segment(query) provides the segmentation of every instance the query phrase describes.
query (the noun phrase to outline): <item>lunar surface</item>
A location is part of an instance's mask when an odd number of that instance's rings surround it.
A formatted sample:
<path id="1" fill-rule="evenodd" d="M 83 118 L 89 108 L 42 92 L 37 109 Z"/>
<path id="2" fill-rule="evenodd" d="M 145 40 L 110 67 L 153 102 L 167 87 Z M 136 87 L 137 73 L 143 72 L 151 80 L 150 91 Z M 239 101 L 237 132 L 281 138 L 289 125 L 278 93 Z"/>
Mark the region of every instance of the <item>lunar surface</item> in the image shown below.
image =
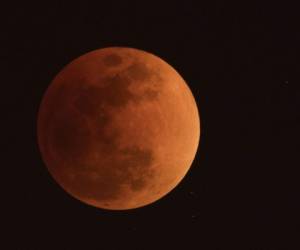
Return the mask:
<path id="1" fill-rule="evenodd" d="M 93 51 L 84 55 L 73 61 L 62 70 L 55 78 L 47 90 L 41 104 L 38 117 L 38 141 L 42 157 L 49 171 L 58 184 L 68 193 L 83 202 L 99 208 L 115 210 L 131 209 L 147 205 L 161 198 L 173 189 L 183 178 L 192 164 L 199 143 L 200 131 L 200 121 L 197 106 L 190 90 L 181 76 L 168 64 L 158 57 L 143 51 L 130 48 L 113 47 Z"/>

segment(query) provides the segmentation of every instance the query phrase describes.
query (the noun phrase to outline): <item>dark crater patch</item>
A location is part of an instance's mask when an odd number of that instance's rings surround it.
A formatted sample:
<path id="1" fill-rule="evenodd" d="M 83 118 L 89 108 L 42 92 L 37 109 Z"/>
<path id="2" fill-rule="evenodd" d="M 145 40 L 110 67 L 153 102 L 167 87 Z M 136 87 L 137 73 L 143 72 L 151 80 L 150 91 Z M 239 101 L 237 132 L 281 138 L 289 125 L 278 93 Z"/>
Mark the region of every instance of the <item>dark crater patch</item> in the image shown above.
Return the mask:
<path id="1" fill-rule="evenodd" d="M 134 190 L 143 189 L 152 173 L 151 167 L 153 160 L 153 152 L 148 149 L 142 149 L 137 147 L 133 147 L 122 150 L 118 148 L 118 139 L 120 131 L 113 129 L 112 119 L 112 115 L 117 114 L 117 109 L 126 106 L 129 101 L 138 100 L 137 96 L 130 92 L 128 88 L 130 81 L 128 77 L 122 74 L 116 75 L 105 78 L 106 84 L 99 86 L 88 86 L 76 87 L 73 98 L 73 114 L 69 116 L 63 116 L 56 123 L 60 125 L 55 131 L 55 138 L 59 138 L 55 143 L 58 150 L 62 152 L 62 155 L 77 159 L 83 152 L 87 152 L 90 143 L 93 143 L 90 150 L 95 150 L 94 146 L 98 148 L 105 159 L 101 159 L 87 167 L 82 165 L 82 161 L 78 161 L 73 167 L 74 178 L 69 185 L 73 191 L 82 197 L 94 199 L 101 201 L 115 199 L 121 194 L 122 185 L 127 184 Z M 93 131 L 89 131 L 85 124 L 87 120 L 91 126 Z"/>
<path id="2" fill-rule="evenodd" d="M 73 103 L 73 104 L 77 111 L 78 111 L 84 115 L 90 116 L 94 116 L 98 111 L 101 103 L 102 103 L 102 100 L 98 97 L 102 98 L 101 94 L 99 97 L 99 93 L 94 91 L 98 89 L 97 88 L 93 88 L 89 87 L 91 88 L 82 88 Z"/>
<path id="3" fill-rule="evenodd" d="M 117 114 L 117 109 L 126 106 L 130 100 L 134 100 L 138 98 L 128 90 L 130 82 L 125 76 L 119 75 L 114 75 L 104 79 L 105 84 L 101 86 L 92 86 L 88 85 L 80 87 L 76 87 L 76 91 L 72 91 L 75 93 L 72 99 L 72 103 L 75 113 L 89 123 L 92 129 L 93 136 L 92 140 L 104 151 L 108 152 L 116 149 L 116 142 L 119 135 L 118 130 L 113 130 L 112 118 L 113 115 Z M 75 138 L 78 135 L 74 134 Z"/>
<path id="4" fill-rule="evenodd" d="M 134 179 L 130 182 L 130 187 L 131 185 L 132 190 L 136 191 L 141 190 L 145 187 L 146 180 L 143 178 L 141 178 L 139 179 L 136 178 Z"/>
<path id="5" fill-rule="evenodd" d="M 74 175 L 74 179 L 70 179 L 69 187 L 79 196 L 103 201 L 118 198 L 121 193 L 121 189 L 124 184 L 128 185 L 134 190 L 140 190 L 144 188 L 153 174 L 151 167 L 153 163 L 153 152 L 149 149 L 142 149 L 138 147 L 132 147 L 121 150 L 118 146 L 119 131 L 113 129 L 112 116 L 118 113 L 118 109 L 122 108 L 127 105 L 130 101 L 139 101 L 144 98 L 154 99 L 158 93 L 150 88 L 145 91 L 145 96 L 137 96 L 131 92 L 128 88 L 132 81 L 137 80 L 146 80 L 150 77 L 153 77 L 153 73 L 143 64 L 134 64 L 124 71 L 118 74 L 102 79 L 106 82 L 97 86 L 93 86 L 85 84 L 75 84 L 65 89 L 58 99 L 60 100 L 59 115 L 55 116 L 55 120 L 51 122 L 53 126 L 50 131 L 51 145 L 56 152 L 61 156 L 62 160 L 67 162 L 70 166 L 70 170 Z M 101 159 L 89 166 L 84 166 L 85 158 L 87 153 L 97 149 L 105 159 Z M 51 111 L 55 113 L 54 104 Z M 91 132 L 88 124 L 92 127 Z M 67 98 L 63 97 L 66 93 Z"/>
<path id="6" fill-rule="evenodd" d="M 131 78 L 138 81 L 145 81 L 151 78 L 156 73 L 149 69 L 148 69 L 146 65 L 143 63 L 136 62 L 129 66 L 126 70 L 126 72 L 130 78 Z"/>
<path id="7" fill-rule="evenodd" d="M 129 101 L 136 98 L 136 96 L 130 92 L 128 88 L 131 82 L 128 78 L 120 74 L 118 74 L 112 77 L 109 77 L 105 80 L 107 84 L 103 89 L 103 90 L 106 94 L 105 96 L 106 102 L 110 105 L 114 107 L 122 106 L 126 105 Z"/>
<path id="8" fill-rule="evenodd" d="M 145 187 L 147 183 L 149 178 L 153 175 L 153 171 L 150 167 L 153 165 L 154 157 L 152 150 L 148 149 L 142 149 L 138 147 L 133 147 L 120 151 L 119 153 L 124 155 L 125 159 L 121 164 L 122 166 L 121 172 L 124 179 L 126 183 L 130 185 L 133 190 L 139 190 Z"/>
<path id="9" fill-rule="evenodd" d="M 63 115 L 57 116 L 53 122 L 53 126 L 51 136 L 51 145 L 54 151 L 58 153 L 59 157 L 63 160 L 67 160 L 67 161 L 71 162 L 76 159 L 78 160 L 85 156 L 85 154 L 89 149 L 91 139 L 90 138 L 90 132 L 84 120 L 79 116 L 75 114 L 71 114 L 66 112 L 67 113 Z"/>
<path id="10" fill-rule="evenodd" d="M 149 150 L 141 149 L 138 147 L 130 147 L 132 148 L 127 148 L 123 150 L 119 151 L 126 157 L 125 163 L 126 161 L 126 165 L 130 166 L 134 166 L 135 170 L 138 170 L 138 166 L 150 166 L 153 160 L 152 156 L 152 152 Z"/>
<path id="11" fill-rule="evenodd" d="M 130 185 L 133 190 L 140 190 L 144 188 L 153 174 L 151 167 L 153 160 L 153 154 L 151 150 L 145 149 L 140 149 L 135 147 L 124 150 L 119 150 L 116 148 L 111 154 L 116 156 L 108 165 L 99 167 L 100 166 L 95 166 L 95 171 L 100 175 L 96 178 L 91 178 L 89 172 L 82 172 L 78 173 L 73 186 L 78 194 L 83 197 L 94 199 L 101 201 L 116 199 L 122 194 L 121 189 L 124 184 Z M 125 157 L 120 160 L 119 156 Z"/>
<path id="12" fill-rule="evenodd" d="M 73 105 L 77 111 L 84 115 L 92 118 L 96 116 L 101 116 L 103 119 L 103 125 L 108 124 L 109 117 L 105 114 L 105 110 L 107 107 L 116 108 L 120 108 L 126 106 L 130 101 L 137 102 L 144 100 L 142 99 L 153 100 L 159 95 L 158 84 L 150 84 L 140 96 L 133 93 L 129 90 L 130 83 L 136 83 L 136 80 L 145 81 L 146 87 L 148 83 L 146 80 L 151 78 L 156 77 L 157 73 L 154 73 L 141 63 L 134 63 L 126 69 L 118 74 L 101 79 L 104 83 L 97 86 L 84 85 L 80 87 L 76 87 L 72 91 L 74 93 L 75 98 L 73 98 Z"/>
<path id="13" fill-rule="evenodd" d="M 148 100 L 152 101 L 158 98 L 159 94 L 159 91 L 157 90 L 151 89 L 147 89 L 144 93 L 144 98 Z"/>
<path id="14" fill-rule="evenodd" d="M 131 100 L 136 97 L 129 91 L 128 87 L 130 83 L 129 79 L 124 76 L 118 74 L 116 75 L 108 77 L 102 80 L 106 83 L 102 87 L 90 86 L 85 86 L 78 89 L 76 96 L 73 103 L 74 107 L 81 113 L 89 116 L 93 116 L 98 113 L 100 108 L 106 106 L 117 107 L 121 107 L 127 104 Z"/>
<path id="15" fill-rule="evenodd" d="M 77 173 L 73 183 L 71 186 L 80 197 L 94 199 L 100 201 L 114 199 L 118 198 L 120 194 L 121 183 L 121 179 L 106 167 L 107 168 L 101 168 L 101 172 L 99 169 L 99 177 L 95 178 L 91 178 L 89 171 L 84 171 Z M 110 166 L 111 168 L 114 166 Z"/>
<path id="16" fill-rule="evenodd" d="M 158 98 L 160 91 L 160 86 L 163 82 L 162 78 L 159 72 L 151 68 L 148 68 L 146 64 L 140 62 L 136 62 L 129 66 L 125 71 L 129 79 L 132 79 L 135 84 L 143 84 L 144 86 L 144 91 L 134 100 L 137 101 L 144 101 L 142 100 L 152 101 Z"/>
<path id="17" fill-rule="evenodd" d="M 112 54 L 108 55 L 103 58 L 103 62 L 106 66 L 111 67 L 117 66 L 121 64 L 122 62 L 122 58 L 119 56 L 115 54 Z"/>

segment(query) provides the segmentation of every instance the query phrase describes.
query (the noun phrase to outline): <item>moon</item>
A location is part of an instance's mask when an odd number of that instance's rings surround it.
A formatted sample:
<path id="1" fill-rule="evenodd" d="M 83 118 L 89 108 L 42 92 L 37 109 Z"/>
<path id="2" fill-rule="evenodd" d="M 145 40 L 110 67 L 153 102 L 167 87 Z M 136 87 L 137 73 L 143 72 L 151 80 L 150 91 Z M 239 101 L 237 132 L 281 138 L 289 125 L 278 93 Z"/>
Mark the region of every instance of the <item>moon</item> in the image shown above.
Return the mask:
<path id="1" fill-rule="evenodd" d="M 48 88 L 42 100 L 39 111 L 37 128 L 38 142 L 42 158 L 50 173 L 57 183 L 69 194 L 82 202 L 102 209 L 117 210 L 123 210 L 141 207 L 155 202 L 171 191 L 184 178 L 192 163 L 198 147 L 200 135 L 200 121 L 199 114 L 194 97 L 187 84 L 175 69 L 158 57 L 150 53 L 137 49 L 121 47 L 110 47 L 90 52 L 76 59 L 66 66 L 54 79 Z"/>

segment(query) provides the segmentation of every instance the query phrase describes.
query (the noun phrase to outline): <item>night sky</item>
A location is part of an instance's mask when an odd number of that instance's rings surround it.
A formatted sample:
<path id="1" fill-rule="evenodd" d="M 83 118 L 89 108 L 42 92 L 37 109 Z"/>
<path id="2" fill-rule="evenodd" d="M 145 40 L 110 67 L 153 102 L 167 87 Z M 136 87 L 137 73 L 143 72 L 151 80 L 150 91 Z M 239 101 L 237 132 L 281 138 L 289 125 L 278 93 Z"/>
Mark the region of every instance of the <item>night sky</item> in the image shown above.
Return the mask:
<path id="1" fill-rule="evenodd" d="M 294 61 L 299 50 L 299 36 L 292 24 L 297 24 L 292 7 L 269 2 L 265 4 L 241 1 L 238 5 L 222 1 L 175 1 L 169 2 L 123 1 L 91 5 L 87 2 L 63 4 L 41 2 L 35 5 L 21 4 L 4 8 L 4 27 L 1 36 L 3 43 L 1 65 L 8 77 L 2 84 L 2 99 L 5 109 L 3 115 L 4 147 L 3 154 L 8 157 L 6 167 L 14 172 L 6 191 L 13 200 L 9 205 L 8 217 L 12 232 L 11 249 L 207 249 L 227 249 L 235 245 L 240 249 L 265 249 L 279 247 L 293 250 L 300 239 L 299 162 L 300 89 L 291 76 L 300 68 Z M 110 46 L 127 46 L 145 50 L 159 56 L 174 67 L 184 78 L 195 96 L 201 117 L 201 138 L 198 152 L 190 170 L 182 182 L 169 194 L 157 202 L 143 208 L 126 211 L 106 211 L 86 205 L 71 197 L 57 185 L 48 172 L 42 160 L 37 146 L 36 125 L 38 108 L 45 91 L 55 75 L 68 63 L 79 56 L 92 50 Z"/>

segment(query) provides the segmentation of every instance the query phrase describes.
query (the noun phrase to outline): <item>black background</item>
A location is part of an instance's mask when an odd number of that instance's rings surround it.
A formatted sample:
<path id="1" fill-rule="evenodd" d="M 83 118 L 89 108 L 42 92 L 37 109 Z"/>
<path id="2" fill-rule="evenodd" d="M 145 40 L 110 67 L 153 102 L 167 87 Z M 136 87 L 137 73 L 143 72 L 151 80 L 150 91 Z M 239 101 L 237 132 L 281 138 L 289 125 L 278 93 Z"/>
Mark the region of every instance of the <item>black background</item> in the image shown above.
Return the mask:
<path id="1" fill-rule="evenodd" d="M 15 249 L 138 249 L 224 249 L 237 245 L 241 249 L 255 249 L 272 247 L 295 248 L 300 235 L 298 153 L 299 153 L 300 91 L 290 76 L 300 68 L 294 62 L 299 44 L 299 36 L 295 33 L 297 24 L 292 6 L 270 2 L 264 4 L 251 1 L 231 4 L 226 1 L 178 1 L 168 2 L 162 0 L 158 3 L 142 1 L 123 1 L 107 3 L 100 1 L 95 6 L 87 2 L 58 4 L 42 2 L 30 5 L 26 2 L 4 9 L 4 26 L 1 37 L 5 44 L 2 48 L 2 67 L 9 77 L 2 84 L 2 99 L 5 108 L 2 116 L 4 121 L 4 155 L 9 157 L 6 166 L 15 173 L 6 190 L 14 202 L 10 204 L 9 223 L 12 227 L 12 244 L 17 243 L 21 246 Z M 201 117 L 201 141 L 199 149 L 190 171 L 176 189 L 159 201 L 143 208 L 127 211 L 107 211 L 88 206 L 68 196 L 51 178 L 43 163 L 37 146 L 36 129 L 37 111 L 45 90 L 59 70 L 72 60 L 89 51 L 107 46 L 127 46 L 142 49 L 156 54 L 176 68 L 188 83 L 197 101 Z"/>

